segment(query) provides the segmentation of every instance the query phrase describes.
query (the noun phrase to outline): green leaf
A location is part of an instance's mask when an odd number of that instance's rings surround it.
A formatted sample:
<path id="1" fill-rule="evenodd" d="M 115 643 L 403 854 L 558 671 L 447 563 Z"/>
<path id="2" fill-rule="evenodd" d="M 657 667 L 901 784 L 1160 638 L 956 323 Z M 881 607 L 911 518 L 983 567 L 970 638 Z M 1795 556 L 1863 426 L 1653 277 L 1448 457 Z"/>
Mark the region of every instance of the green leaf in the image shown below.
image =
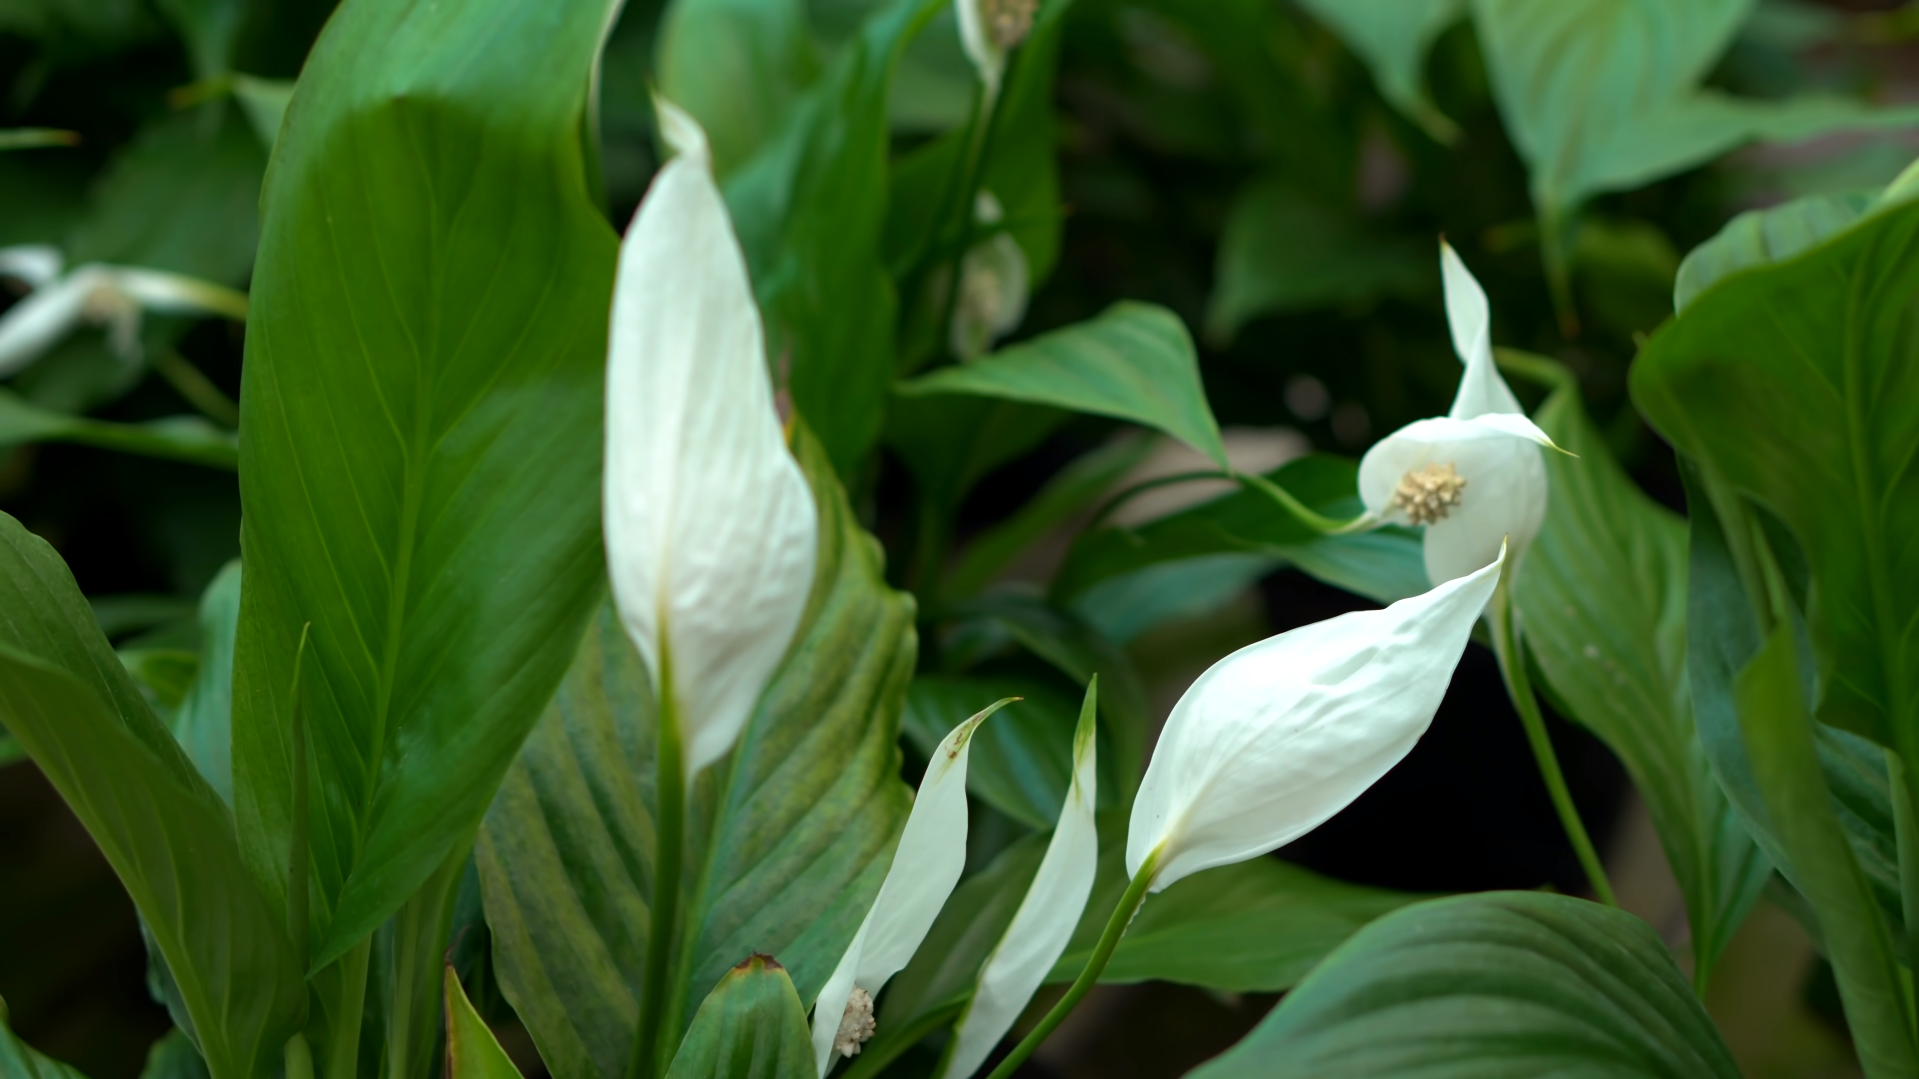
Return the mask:
<path id="1" fill-rule="evenodd" d="M 1640 409 L 1678 450 L 1778 517 L 1796 539 L 1810 569 L 1812 601 L 1805 612 L 1822 687 L 1817 718 L 1911 753 L 1919 749 L 1919 692 L 1910 673 L 1919 669 L 1919 608 L 1909 598 L 1919 594 L 1919 475 L 1911 466 L 1919 447 L 1919 368 L 1911 362 L 1919 337 L 1910 298 L 1919 285 L 1919 205 L 1910 203 L 1876 214 L 1789 261 L 1732 275 L 1702 295 L 1650 340 L 1632 369 L 1631 392 Z"/>
<path id="2" fill-rule="evenodd" d="M 1105 579 L 1077 597 L 1072 605 L 1078 614 L 1116 644 L 1127 645 L 1143 633 L 1168 620 L 1201 618 L 1218 610 L 1285 564 L 1280 559 L 1253 552 L 1231 552 L 1158 563 L 1132 572 Z"/>
<path id="3" fill-rule="evenodd" d="M 1100 582 L 1172 561 L 1231 553 L 1258 554 L 1287 561 L 1332 584 L 1386 603 L 1428 590 L 1418 535 L 1395 527 L 1354 534 L 1321 534 L 1315 525 L 1297 518 L 1264 492 L 1244 489 L 1138 526 L 1115 526 L 1087 532 L 1077 540 L 1051 586 L 1055 598 L 1073 601 Z M 1356 464 L 1342 457 L 1317 455 L 1290 462 L 1267 477 L 1321 516 L 1348 519 L 1362 510 L 1356 494 Z"/>
<path id="4" fill-rule="evenodd" d="M 660 92 L 697 118 L 707 133 L 717 176 L 725 178 L 773 135 L 797 99 L 818 75 L 819 61 L 800 0 L 673 0 L 660 20 L 658 56 Z"/>
<path id="5" fill-rule="evenodd" d="M 233 653 L 241 602 L 241 573 L 239 561 L 228 562 L 208 587 L 200 603 L 201 657 L 191 686 L 169 726 L 187 756 L 225 802 L 231 804 L 233 796 L 231 749 Z"/>
<path id="6" fill-rule="evenodd" d="M 1278 180 L 1252 181 L 1236 197 L 1225 223 L 1216 264 L 1214 290 L 1208 305 L 1205 330 L 1210 341 L 1229 342 L 1241 327 L 1259 317 L 1369 301 L 1384 295 L 1430 291 L 1435 279 L 1428 245 L 1408 238 L 1380 235 L 1351 213 L 1332 210 Z"/>
<path id="7" fill-rule="evenodd" d="M 1552 494 L 1544 526 L 1516 578 L 1515 592 L 1527 645 L 1563 709 L 1607 743 L 1623 762 L 1645 800 L 1684 897 L 1692 932 L 1695 977 L 1701 985 L 1770 875 L 1771 865 L 1743 829 L 1714 776 L 1694 727 L 1687 676 L 1686 524 L 1640 490 L 1612 458 L 1603 438 L 1586 417 L 1577 390 L 1570 385 L 1554 393 L 1534 418 L 1559 446 L 1578 456 L 1546 454 Z"/>
<path id="8" fill-rule="evenodd" d="M 802 430 L 795 448 L 820 503 L 820 552 L 813 591 L 794 644 L 731 755 L 696 781 L 689 824 L 683 933 L 666 1026 L 673 1045 L 687 1026 L 690 1001 L 703 998 L 744 953 L 761 946 L 789 957 L 787 969 L 803 1001 L 812 999 L 838 961 L 879 887 L 911 800 L 898 772 L 899 720 L 917 652 L 912 599 L 885 587 L 878 544 L 859 529 L 822 450 Z M 486 818 L 476 850 L 501 985 L 558 1079 L 624 1074 L 637 1028 L 637 992 L 645 960 L 653 844 L 653 694 L 643 665 L 609 608 L 590 630 L 567 680 L 523 749 Z"/>
<path id="9" fill-rule="evenodd" d="M 819 435 L 841 476 L 850 476 L 880 434 L 890 380 L 897 298 L 882 258 L 888 154 L 887 99 L 892 74 L 902 48 L 939 7 L 934 0 L 892 0 L 877 11 L 794 107 L 778 133 L 728 179 L 725 193 L 767 323 L 769 352 L 790 367 L 789 387 L 795 407 Z"/>
<path id="10" fill-rule="evenodd" d="M 179 416 L 139 423 L 123 423 L 95 420 L 39 406 L 10 391 L 0 388 L 0 450 L 34 442 L 64 442 L 229 470 L 238 468 L 237 440 L 234 435 L 196 416 Z"/>
<path id="11" fill-rule="evenodd" d="M 8 1015 L 4 1001 L 0 999 L 0 1073 L 11 1079 L 87 1079 L 81 1072 L 36 1052 L 12 1033 L 7 1024 Z"/>
<path id="12" fill-rule="evenodd" d="M 1680 265 L 1674 288 L 1674 309 L 1682 314 L 1698 296 L 1720 280 L 1742 270 L 1784 261 L 1809 249 L 1853 224 L 1874 205 L 1878 197 L 1869 191 L 1804 197 L 1778 206 L 1744 212 L 1733 218 L 1720 232 L 1688 253 Z"/>
<path id="13" fill-rule="evenodd" d="M 1338 948 L 1237 1046 L 1190 1074 L 1196 1079 L 1230 1079 L 1274 1074 L 1277 1061 L 1288 1077 L 1375 1077 L 1509 1079 L 1547 1075 L 1675 1079 L 1736 1078 L 1741 1074 L 1715 1028 L 1654 932 L 1636 917 L 1562 895 L 1508 892 L 1439 899 L 1409 907 L 1374 922 Z"/>
<path id="14" fill-rule="evenodd" d="M 1449 143 L 1458 137 L 1458 127 L 1437 109 L 1426 90 L 1423 75 L 1426 56 L 1437 36 L 1466 15 L 1467 0 L 1303 0 L 1302 5 L 1333 30 L 1368 67 L 1383 98 L 1420 125 L 1435 139 Z"/>
<path id="15" fill-rule="evenodd" d="M 307 1003 L 302 970 L 277 914 L 254 884 L 241 859 L 228 809 L 152 712 L 97 628 L 93 616 L 59 556 L 10 517 L 0 515 L 0 643 L 0 722 L 23 745 L 88 830 L 126 887 L 178 984 L 202 1051 L 217 1079 L 248 1079 L 279 1061 L 282 1043 L 298 1026 Z"/>
<path id="16" fill-rule="evenodd" d="M 449 1079 L 518 1079 L 522 1074 L 500 1046 L 492 1031 L 473 1008 L 451 964 L 445 967 L 444 979 L 446 1006 L 446 1037 L 447 1045 L 446 1074 Z"/>
<path id="17" fill-rule="evenodd" d="M 205 1062 L 184 1031 L 175 1028 L 154 1044 L 149 1053 L 147 1063 L 139 1079 L 210 1079 Z"/>
<path id="18" fill-rule="evenodd" d="M 953 394 L 993 397 L 1114 417 L 1158 429 L 1196 448 L 1226 470 L 1230 466 L 1200 378 L 1194 344 L 1178 316 L 1163 307 L 1124 300 L 1097 317 L 1012 346 L 971 362 L 947 367 L 900 385 L 899 393 L 909 396 Z"/>
<path id="19" fill-rule="evenodd" d="M 1913 109 L 1874 109 L 1850 99 L 1814 95 L 1777 101 L 1734 97 L 1700 86 L 1751 11 L 1753 0 L 1701 0 L 1671 5 L 1572 0 L 1543 5 L 1526 0 L 1472 0 L 1473 14 L 1494 92 L 1511 138 L 1528 167 L 1550 270 L 1564 274 L 1565 231 L 1580 207 L 1596 194 L 1633 189 L 1698 165 L 1752 140 L 1793 141 L 1837 130 L 1910 126 L 1916 117 Z"/>
<path id="20" fill-rule="evenodd" d="M 666 1079 L 794 1079 L 811 1075 L 815 1066 L 806 1011 L 785 970 L 773 957 L 756 953 L 730 970 L 702 1003 L 673 1060 Z"/>
<path id="21" fill-rule="evenodd" d="M 247 572 L 234 666 L 234 757 L 237 819 L 251 869 L 284 907 L 293 789 L 284 702 L 303 625 L 313 627 L 303 701 L 311 740 L 311 964 L 323 968 L 386 920 L 473 828 L 570 659 L 600 590 L 599 479 L 602 368 L 615 239 L 589 198 L 579 138 L 607 5 L 494 0 L 483 7 L 349 6 L 331 21 L 309 60 L 274 157 L 250 321 L 243 396 L 242 543 Z"/>

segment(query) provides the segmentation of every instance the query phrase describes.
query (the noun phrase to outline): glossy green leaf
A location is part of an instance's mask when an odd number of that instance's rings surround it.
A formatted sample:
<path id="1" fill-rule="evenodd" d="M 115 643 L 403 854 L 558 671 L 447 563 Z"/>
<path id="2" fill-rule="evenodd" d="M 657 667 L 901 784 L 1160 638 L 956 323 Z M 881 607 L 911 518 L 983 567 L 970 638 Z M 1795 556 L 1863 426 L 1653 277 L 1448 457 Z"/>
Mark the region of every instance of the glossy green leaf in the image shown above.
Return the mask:
<path id="1" fill-rule="evenodd" d="M 350 5 L 331 21 L 309 59 L 275 154 L 248 335 L 243 401 L 242 542 L 247 571 L 235 660 L 234 768 L 239 829 L 254 874 L 284 904 L 293 789 L 284 702 L 303 625 L 313 627 L 303 701 L 312 743 L 311 962 L 324 967 L 386 920 L 474 826 L 566 666 L 600 589 L 599 482 L 602 367 L 615 238 L 590 201 L 578 136 L 608 6 L 499 0 L 482 7 Z"/>
<path id="2" fill-rule="evenodd" d="M 1919 480 L 1911 464 L 1919 450 L 1919 369 L 1912 361 L 1919 339 L 1911 298 L 1919 283 L 1919 206 L 1909 203 L 1869 217 L 1793 259 L 1731 276 L 1703 294 L 1650 341 L 1632 370 L 1632 395 L 1642 411 L 1676 448 L 1779 517 L 1803 550 L 1813 584 L 1806 616 L 1821 675 L 1817 718 L 1891 746 L 1919 749 L 1919 692 L 1909 672 L 1919 669 L 1919 607 L 1908 600 L 1919 591 Z"/>
<path id="3" fill-rule="evenodd" d="M 1654 931 L 1629 914 L 1576 899 L 1540 893 L 1484 893 L 1419 903 L 1378 920 L 1336 950 L 1237 1046 L 1190 1074 L 1196 1079 L 1284 1075 L 1325 1079 L 1391 1076 L 1409 1079 L 1525 1079 L 1546 1075 L 1601 1079 L 1737 1079 L 1741 1071 Z"/>
<path id="4" fill-rule="evenodd" d="M 12 1033 L 8 1025 L 8 1015 L 4 1001 L 0 999 L 0 1074 L 12 1079 L 87 1079 L 81 1072 L 38 1053 Z"/>
<path id="5" fill-rule="evenodd" d="M 1866 191 L 1799 198 L 1775 207 L 1744 212 L 1733 218 L 1719 233 L 1687 254 L 1680 265 L 1674 287 L 1674 308 L 1681 313 L 1706 289 L 1735 272 L 1788 260 L 1852 225 L 1876 203 L 1877 195 Z"/>
<path id="6" fill-rule="evenodd" d="M 1180 317 L 1163 307 L 1123 300 L 1096 318 L 1028 340 L 973 361 L 944 368 L 902 384 L 898 392 L 910 396 L 957 394 L 999 398 L 1114 417 L 1158 429 L 1196 448 L 1226 470 L 1230 466 L 1199 375 L 1196 349 Z"/>
<path id="7" fill-rule="evenodd" d="M 101 421 L 41 407 L 8 390 L 0 389 L 0 450 L 32 442 L 66 442 L 139 455 L 186 462 L 229 470 L 237 469 L 239 455 L 235 436 L 196 416 L 180 416 L 140 423 Z"/>
<path id="8" fill-rule="evenodd" d="M 1216 264 L 1214 290 L 1207 307 L 1206 332 L 1210 341 L 1229 342 L 1242 326 L 1262 316 L 1368 302 L 1386 296 L 1430 291 L 1435 282 L 1428 243 L 1409 238 L 1379 235 L 1351 213 L 1327 208 L 1281 181 L 1252 181 L 1236 197 L 1225 222 Z"/>
<path id="9" fill-rule="evenodd" d="M 1336 32 L 1345 43 L 1367 65 L 1383 97 L 1437 139 L 1448 143 L 1458 136 L 1457 126 L 1437 109 L 1426 90 L 1423 73 L 1427 53 L 1435 39 L 1452 24 L 1466 17 L 1467 0 L 1304 0 L 1301 5 Z"/>
<path id="10" fill-rule="evenodd" d="M 1694 726 L 1687 676 L 1686 524 L 1641 491 L 1610 456 L 1604 439 L 1586 417 L 1577 390 L 1570 385 L 1555 393 L 1534 416 L 1541 428 L 1570 453 L 1545 455 L 1552 495 L 1545 524 L 1516 576 L 1515 593 L 1527 646 L 1563 709 L 1607 743 L 1623 762 L 1646 803 L 1686 902 L 1693 943 L 1695 977 L 1702 983 L 1771 873 L 1771 865 L 1741 826 L 1712 772 Z"/>
<path id="11" fill-rule="evenodd" d="M 1563 257 L 1561 232 L 1581 205 L 1596 194 L 1632 189 L 1703 163 L 1752 140 L 1791 141 L 1843 129 L 1910 126 L 1916 117 L 1912 109 L 1873 109 L 1851 99 L 1813 95 L 1776 101 L 1734 97 L 1701 85 L 1753 8 L 1753 0 L 1697 0 L 1676 4 L 1620 3 L 1613 0 L 1568 0 L 1544 5 L 1525 0 L 1472 0 L 1473 15 L 1496 98 L 1513 143 L 1528 166 L 1535 208 L 1541 216 L 1549 260 Z"/>
<path id="12" fill-rule="evenodd" d="M 667 1079 L 806 1079 L 815 1069 L 806 1010 L 784 968 L 772 957 L 755 953 L 728 972 L 702 1002 L 667 1072 Z"/>
<path id="13" fill-rule="evenodd" d="M 880 434 L 890 382 L 897 298 L 882 258 L 887 183 L 887 99 L 892 73 L 903 47 L 938 8 L 936 0 L 892 0 L 878 10 L 793 108 L 781 130 L 727 180 L 725 192 L 767 326 L 769 352 L 790 375 L 788 384 L 795 406 L 818 433 L 839 473 L 849 476 Z"/>
<path id="14" fill-rule="evenodd" d="M 878 545 L 859 530 L 822 450 L 803 434 L 796 447 L 820 505 L 820 554 L 813 592 L 794 644 L 731 755 L 696 781 L 690 817 L 681 959 L 672 975 L 667 1044 L 676 1044 L 699 1000 L 753 947 L 777 949 L 803 1001 L 813 997 L 839 959 L 877 890 L 910 804 L 910 792 L 898 776 L 899 721 L 916 656 L 912 601 L 884 586 Z M 609 608 L 590 630 L 566 682 L 525 746 L 487 816 L 476 851 L 501 984 L 558 1079 L 624 1074 L 637 1026 L 637 992 L 645 957 L 653 845 L 653 694 L 643 666 Z"/>
<path id="15" fill-rule="evenodd" d="M 521 1073 L 501 1047 L 492 1031 L 474 1009 L 453 967 L 447 964 L 444 973 L 446 1012 L 445 1020 L 447 1049 L 445 1073 L 448 1079 L 519 1079 Z"/>
<path id="16" fill-rule="evenodd" d="M 217 1079 L 247 1079 L 278 1062 L 283 1041 L 297 1028 L 306 1004 L 302 972 L 277 913 L 257 888 L 242 861 L 228 809 L 152 712 L 103 637 L 64 564 L 53 550 L 10 517 L 0 515 L 0 721 L 24 746 L 90 833 L 126 887 L 178 985 L 198 1041 Z"/>
<path id="17" fill-rule="evenodd" d="M 796 100 L 818 75 L 819 64 L 803 4 L 797 0 L 673 0 L 660 20 L 658 53 L 660 93 L 695 116 L 707 134 L 717 176 L 724 179 L 774 133 Z"/>

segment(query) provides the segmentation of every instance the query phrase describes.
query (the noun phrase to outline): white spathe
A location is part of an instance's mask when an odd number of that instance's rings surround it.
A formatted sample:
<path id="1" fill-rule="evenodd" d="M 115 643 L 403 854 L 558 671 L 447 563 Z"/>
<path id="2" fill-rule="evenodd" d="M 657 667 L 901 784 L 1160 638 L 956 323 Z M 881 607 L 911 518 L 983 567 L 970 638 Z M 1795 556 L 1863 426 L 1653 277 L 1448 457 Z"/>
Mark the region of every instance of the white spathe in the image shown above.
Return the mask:
<path id="1" fill-rule="evenodd" d="M 1211 666 L 1182 696 L 1163 729 L 1135 802 L 1129 825 L 1126 857 L 1129 876 L 1136 876 L 1150 855 L 1159 851 L 1150 888 L 1156 892 L 1197 871 L 1255 858 L 1300 837 L 1352 802 L 1405 756 L 1429 726 L 1481 611 L 1494 592 L 1505 557 L 1503 550 L 1487 567 L 1380 610 L 1355 612 L 1293 630 L 1240 649 Z"/>
<path id="2" fill-rule="evenodd" d="M 62 275 L 63 260 L 57 250 L 40 244 L 0 248 L 0 273 L 31 285 L 32 291 L 0 317 L 0 377 L 6 377 L 28 367 L 84 323 L 104 327 L 112 350 L 130 363 L 141 359 L 139 332 L 144 311 L 246 319 L 247 298 L 237 291 L 187 276 L 151 269 L 94 264 L 81 265 Z"/>
<path id="3" fill-rule="evenodd" d="M 973 996 L 954 1031 L 954 1047 L 941 1079 L 964 1079 L 975 1072 L 1016 1021 L 1071 940 L 1092 889 L 1096 873 L 1099 844 L 1095 826 L 1097 783 L 1095 691 L 1090 689 L 1075 735 L 1073 778 L 1052 837 L 1036 875 L 1005 933 L 984 963 Z"/>
<path id="4" fill-rule="evenodd" d="M 995 39 L 989 27 L 982 6 L 985 0 L 953 0 L 963 49 L 979 75 L 989 103 L 997 98 L 1007 65 L 1007 52 Z"/>
<path id="5" fill-rule="evenodd" d="M 1528 419 L 1495 365 L 1490 339 L 1490 314 L 1486 295 L 1453 249 L 1441 240 L 1441 263 L 1447 313 L 1454 346 L 1465 367 L 1455 400 L 1447 417 L 1417 420 L 1376 443 L 1362 458 L 1358 480 L 1359 493 L 1369 515 L 1379 523 L 1416 524 L 1395 496 L 1404 480 L 1430 466 L 1453 470 L 1461 483 L 1443 518 L 1426 524 L 1422 550 L 1429 579 L 1438 584 L 1481 569 L 1509 542 L 1516 563 L 1543 525 L 1549 489 L 1541 447 L 1554 447 L 1549 437 Z"/>
<path id="6" fill-rule="evenodd" d="M 887 981 L 910 961 L 959 879 L 964 867 L 968 829 L 966 778 L 973 733 L 986 718 L 1015 699 L 1000 700 L 955 727 L 940 743 L 925 771 L 889 870 L 873 903 L 839 963 L 816 998 L 811 1034 L 820 1076 L 825 1076 L 836 1056 L 835 1042 L 847 1005 L 856 989 L 875 997 Z"/>
<path id="7" fill-rule="evenodd" d="M 817 554 L 818 513 L 809 485 L 787 447 L 767 369 L 761 324 L 744 260 L 713 175 L 704 133 L 690 116 L 664 100 L 658 102 L 662 132 L 678 155 L 658 173 L 622 244 L 612 308 L 607 377 L 603 514 L 609 576 L 621 619 L 676 721 L 688 778 L 730 750 L 795 635 L 810 592 Z"/>

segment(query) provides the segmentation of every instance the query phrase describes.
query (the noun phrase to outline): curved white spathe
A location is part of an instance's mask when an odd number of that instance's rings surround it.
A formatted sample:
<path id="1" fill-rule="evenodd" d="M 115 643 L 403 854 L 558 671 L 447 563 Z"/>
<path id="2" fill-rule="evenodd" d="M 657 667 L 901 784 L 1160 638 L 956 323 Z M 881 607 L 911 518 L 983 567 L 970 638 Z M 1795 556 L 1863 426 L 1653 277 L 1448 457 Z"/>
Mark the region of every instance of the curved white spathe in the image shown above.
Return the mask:
<path id="1" fill-rule="evenodd" d="M 621 619 L 676 720 L 688 778 L 729 751 L 793 639 L 810 593 L 817 552 L 817 511 L 809 485 L 786 445 L 766 364 L 761 323 L 744 260 L 713 175 L 705 137 L 695 120 L 668 102 L 659 101 L 661 129 L 678 154 L 656 177 L 622 244 L 612 309 L 608 357 L 603 508 L 609 575 Z"/>
<path id="2" fill-rule="evenodd" d="M 1358 797 L 1407 754 L 1431 722 L 1477 620 L 1497 585 L 1504 552 L 1481 570 L 1380 610 L 1350 613 L 1257 642 L 1218 661 L 1185 692 L 1166 723 L 1136 798 L 1127 836 L 1127 871 L 1135 877 L 1153 852 L 1159 851 L 1151 888 L 1155 892 L 1200 870 L 1255 858 L 1307 833 Z"/>

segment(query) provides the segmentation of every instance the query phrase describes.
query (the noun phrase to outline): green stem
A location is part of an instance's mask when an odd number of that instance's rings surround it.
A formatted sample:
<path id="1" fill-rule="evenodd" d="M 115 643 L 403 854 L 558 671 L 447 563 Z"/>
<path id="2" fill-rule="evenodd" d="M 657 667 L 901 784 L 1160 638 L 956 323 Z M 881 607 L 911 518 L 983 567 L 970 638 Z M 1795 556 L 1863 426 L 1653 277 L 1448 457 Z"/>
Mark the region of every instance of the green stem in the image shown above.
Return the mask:
<path id="1" fill-rule="evenodd" d="M 1086 965 L 1066 993 L 1041 1021 L 990 1074 L 988 1079 L 1009 1079 L 1090 991 L 1108 964 L 1119 942 L 1144 900 L 1157 868 L 1160 852 L 1157 848 L 1146 859 L 1122 896 Z"/>
<path id="2" fill-rule="evenodd" d="M 370 935 L 342 955 L 334 964 L 332 992 L 326 994 L 324 1050 L 323 1064 L 325 1079 L 359 1079 L 359 1045 L 364 1014 L 369 967 L 373 941 Z"/>
<path id="3" fill-rule="evenodd" d="M 173 349 L 167 349 L 154 358 L 153 367 L 187 402 L 208 418 L 229 428 L 237 428 L 240 420 L 239 406 L 199 370 Z"/>
<path id="4" fill-rule="evenodd" d="M 647 1079 L 661 1072 L 661 1022 L 664 1012 L 671 953 L 678 911 L 683 851 L 685 784 L 682 746 L 679 741 L 675 703 L 673 699 L 670 654 L 662 646 L 657 759 L 657 856 L 648 947 L 640 1003 L 639 1026 L 627 1074 L 630 1079 Z"/>
<path id="5" fill-rule="evenodd" d="M 1595 894 L 1604 905 L 1619 906 L 1601 861 L 1573 801 L 1558 762 L 1519 647 L 1510 592 L 1510 581 L 1502 579 L 1488 612 L 1493 623 L 1494 650 L 1508 694 L 1519 713 L 1531 749 L 1560 820 Z"/>
<path id="6" fill-rule="evenodd" d="M 1374 523 L 1365 513 L 1348 521 L 1329 518 L 1310 509 L 1284 488 L 1260 474 L 1232 472 L 1232 478 L 1268 496 L 1303 523 L 1323 534 L 1340 534 L 1360 530 Z"/>
<path id="7" fill-rule="evenodd" d="M 391 941 L 385 974 L 390 983 L 386 1029 L 385 1075 L 392 1079 L 423 1079 L 432 1073 L 434 1047 L 444 1023 L 443 974 L 448 939 L 459 883 L 468 863 L 473 841 L 471 835 L 455 845 L 440 865 L 395 914 L 391 923 Z"/>

